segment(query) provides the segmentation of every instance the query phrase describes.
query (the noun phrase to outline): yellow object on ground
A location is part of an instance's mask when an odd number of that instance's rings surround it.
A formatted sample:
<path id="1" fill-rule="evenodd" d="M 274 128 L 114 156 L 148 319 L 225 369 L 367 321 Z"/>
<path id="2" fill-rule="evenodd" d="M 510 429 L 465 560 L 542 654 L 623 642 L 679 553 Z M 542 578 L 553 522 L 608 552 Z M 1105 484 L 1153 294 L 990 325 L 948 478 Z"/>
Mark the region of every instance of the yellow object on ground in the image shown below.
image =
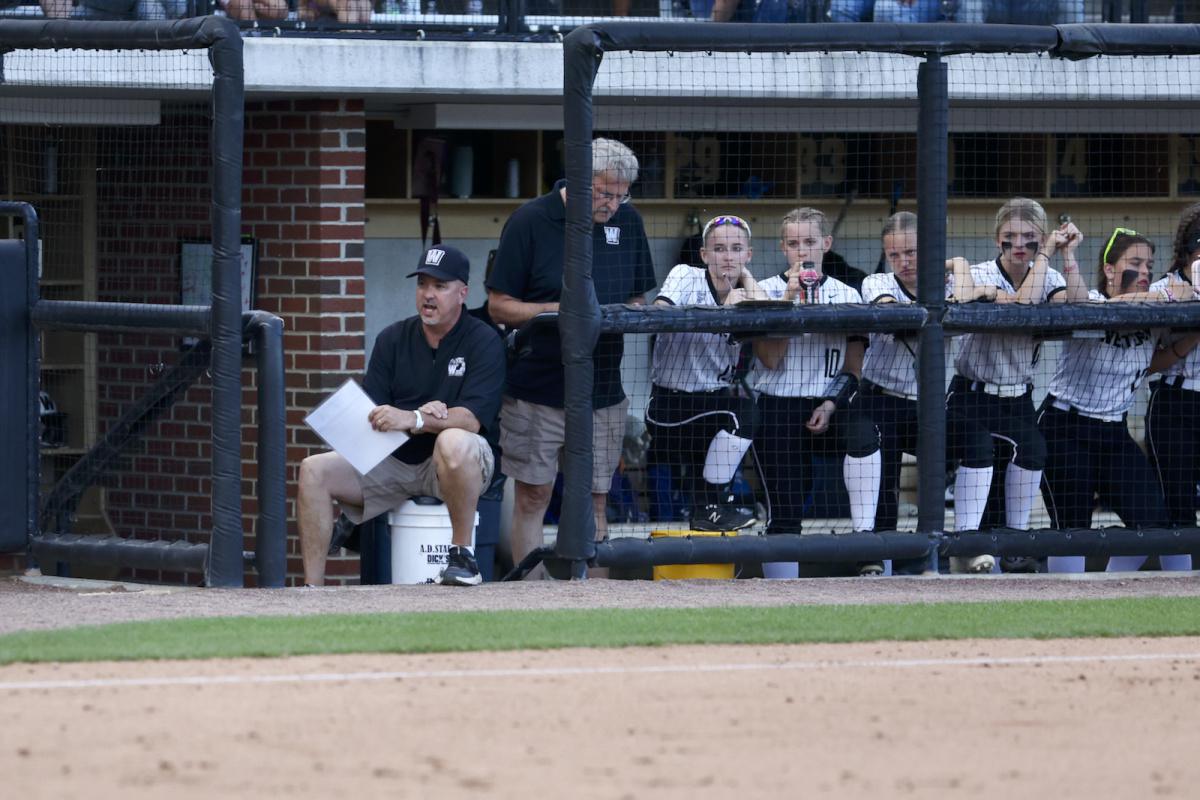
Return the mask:
<path id="1" fill-rule="evenodd" d="M 653 580 L 688 580 L 693 579 L 730 580 L 734 578 L 734 566 L 731 562 L 724 564 L 690 564 L 653 566 Z M 653 530 L 650 534 L 652 538 L 663 537 L 718 537 L 737 534 L 724 532 L 683 530 Z"/>

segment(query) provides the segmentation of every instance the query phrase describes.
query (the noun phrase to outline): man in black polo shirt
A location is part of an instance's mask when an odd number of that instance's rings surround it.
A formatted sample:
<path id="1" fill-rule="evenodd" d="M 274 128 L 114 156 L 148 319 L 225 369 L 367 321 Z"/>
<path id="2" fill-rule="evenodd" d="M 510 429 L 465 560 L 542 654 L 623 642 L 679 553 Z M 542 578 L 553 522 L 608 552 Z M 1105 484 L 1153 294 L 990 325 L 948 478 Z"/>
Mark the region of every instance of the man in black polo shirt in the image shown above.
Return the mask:
<path id="1" fill-rule="evenodd" d="M 506 473 L 515 480 L 512 550 L 515 562 L 543 543 L 543 517 L 549 504 L 564 440 L 563 365 L 557 326 L 549 325 L 534 332 L 529 349 L 510 368 L 501 415 L 501 439 Z M 565 227 L 566 182 L 558 181 L 551 192 L 522 205 L 509 219 L 502 233 L 492 275 L 487 281 L 489 309 L 494 320 L 515 329 L 542 312 L 557 311 L 562 288 Z M 593 141 L 593 280 L 598 303 L 641 303 L 656 281 L 642 219 L 629 202 L 629 188 L 638 175 L 637 157 L 621 142 L 601 138 Z M 594 354 L 594 414 L 592 491 L 598 539 L 606 534 L 605 501 L 621 450 L 628 405 L 619 377 L 624 338 L 619 334 L 601 335 Z"/>
<path id="2" fill-rule="evenodd" d="M 341 454 L 330 452 L 307 457 L 300 466 L 297 511 L 306 585 L 322 584 L 333 521 L 333 501 L 357 524 L 419 495 L 436 496 L 446 503 L 453 531 L 453 542 L 440 583 L 452 585 L 476 585 L 482 581 L 471 548 L 477 500 L 491 479 L 495 461 L 489 439 L 495 440 L 497 412 L 505 374 L 503 343 L 491 327 L 464 312 L 470 268 L 468 258 L 454 247 L 439 245 L 426 251 L 413 275 L 418 277 L 416 304 L 418 315 L 388 326 L 378 335 L 364 381 L 364 390 L 378 404 L 368 415 L 373 429 L 407 431 L 411 438 L 366 475 L 360 475 Z"/>

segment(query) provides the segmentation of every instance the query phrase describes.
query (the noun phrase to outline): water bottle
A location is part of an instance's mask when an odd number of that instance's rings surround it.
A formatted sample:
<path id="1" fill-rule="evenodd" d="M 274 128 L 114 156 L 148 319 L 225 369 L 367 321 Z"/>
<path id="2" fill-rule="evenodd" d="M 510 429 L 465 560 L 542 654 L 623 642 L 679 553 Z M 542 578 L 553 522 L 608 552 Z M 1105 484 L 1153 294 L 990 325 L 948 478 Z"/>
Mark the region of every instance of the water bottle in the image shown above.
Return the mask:
<path id="1" fill-rule="evenodd" d="M 799 281 L 801 289 L 799 297 L 803 298 L 799 301 L 806 304 L 812 304 L 817 302 L 821 275 L 815 268 L 815 262 L 803 262 L 801 271 L 799 275 Z"/>
<path id="2" fill-rule="evenodd" d="M 505 189 L 505 196 L 508 198 L 518 198 L 520 193 L 519 168 L 519 161 L 515 157 L 507 161 Z"/>

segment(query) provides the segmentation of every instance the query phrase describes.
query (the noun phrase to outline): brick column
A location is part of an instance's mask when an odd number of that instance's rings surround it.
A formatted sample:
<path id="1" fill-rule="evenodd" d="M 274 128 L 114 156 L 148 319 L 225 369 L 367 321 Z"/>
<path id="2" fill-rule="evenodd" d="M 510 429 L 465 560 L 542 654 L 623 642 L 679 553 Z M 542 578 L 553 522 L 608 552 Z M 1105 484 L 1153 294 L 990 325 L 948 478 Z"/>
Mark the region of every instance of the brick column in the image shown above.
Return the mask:
<path id="1" fill-rule="evenodd" d="M 365 153 L 365 118 L 362 100 L 294 100 L 247 106 L 242 227 L 258 241 L 257 307 L 284 318 L 289 506 L 288 581 L 301 579 L 301 566 L 294 511 L 295 479 L 301 459 L 327 448 L 303 423 L 304 416 L 330 392 L 350 377 L 360 378 L 364 369 L 365 290 L 363 257 Z M 244 404 L 245 500 L 248 534 L 253 528 L 256 429 L 253 425 L 254 391 L 248 388 Z M 328 565 L 329 582 L 357 583 L 358 558 L 333 558 Z"/>

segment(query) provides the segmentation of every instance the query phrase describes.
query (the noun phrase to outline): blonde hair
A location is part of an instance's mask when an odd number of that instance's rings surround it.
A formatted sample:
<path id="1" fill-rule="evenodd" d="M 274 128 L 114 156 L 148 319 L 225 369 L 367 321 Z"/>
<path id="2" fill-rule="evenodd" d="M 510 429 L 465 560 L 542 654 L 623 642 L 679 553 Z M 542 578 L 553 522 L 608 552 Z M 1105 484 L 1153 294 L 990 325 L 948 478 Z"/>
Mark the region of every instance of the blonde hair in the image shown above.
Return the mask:
<path id="1" fill-rule="evenodd" d="M 822 236 L 832 236 L 831 227 L 824 213 L 817 209 L 810 207 L 798 207 L 789 212 L 783 217 L 780 227 L 780 240 L 786 237 L 787 225 L 808 222 L 817 224 Z"/>
<path id="2" fill-rule="evenodd" d="M 887 220 L 881 232 L 881 238 L 891 234 L 906 232 L 911 230 L 916 231 L 918 219 L 915 213 L 907 211 L 901 211 L 890 216 Z"/>
<path id="3" fill-rule="evenodd" d="M 1034 200 L 1021 197 L 1009 199 L 997 212 L 995 220 L 994 236 L 998 237 L 1001 229 L 1006 222 L 1016 220 L 1033 224 L 1043 237 L 1046 233 L 1048 226 L 1047 216 L 1042 206 Z"/>
<path id="4" fill-rule="evenodd" d="M 617 140 L 604 138 L 595 138 L 592 143 L 592 169 L 593 175 L 608 172 L 614 173 L 619 181 L 631 184 L 637 180 L 639 169 L 639 163 L 636 156 L 630 148 Z"/>

